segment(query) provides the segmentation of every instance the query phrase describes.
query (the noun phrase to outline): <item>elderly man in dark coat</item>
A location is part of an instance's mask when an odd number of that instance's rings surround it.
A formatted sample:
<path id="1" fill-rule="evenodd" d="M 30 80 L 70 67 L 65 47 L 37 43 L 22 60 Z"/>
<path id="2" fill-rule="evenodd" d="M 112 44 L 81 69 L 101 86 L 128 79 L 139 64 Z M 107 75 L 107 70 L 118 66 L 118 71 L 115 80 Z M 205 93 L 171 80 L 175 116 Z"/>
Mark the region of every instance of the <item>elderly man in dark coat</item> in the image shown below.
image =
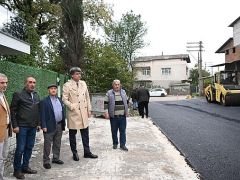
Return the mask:
<path id="1" fill-rule="evenodd" d="M 44 139 L 43 163 L 43 165 L 44 169 L 49 169 L 51 168 L 49 155 L 50 155 L 51 147 L 52 145 L 52 150 L 53 156 L 52 163 L 61 164 L 65 163 L 63 161 L 59 159 L 60 155 L 62 133 L 65 129 L 65 115 L 63 105 L 63 103 L 61 99 L 57 97 L 57 85 L 53 84 L 48 86 L 49 96 L 48 96 L 40 102 L 40 111 L 41 127 L 43 131 Z"/>

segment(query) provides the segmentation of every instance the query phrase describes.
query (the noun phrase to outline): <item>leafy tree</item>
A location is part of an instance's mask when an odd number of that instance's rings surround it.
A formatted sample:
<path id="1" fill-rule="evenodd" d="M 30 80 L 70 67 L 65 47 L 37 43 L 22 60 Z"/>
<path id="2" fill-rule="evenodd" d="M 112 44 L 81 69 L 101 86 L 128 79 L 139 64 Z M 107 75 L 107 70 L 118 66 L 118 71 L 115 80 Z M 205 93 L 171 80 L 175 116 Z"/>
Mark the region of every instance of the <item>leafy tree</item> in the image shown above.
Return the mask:
<path id="1" fill-rule="evenodd" d="M 106 24 L 111 22 L 113 13 L 112 8 L 102 0 L 85 0 L 83 1 L 84 11 L 84 20 L 85 22 L 89 22 L 92 27 L 94 27 L 91 29 L 95 29 L 96 26 L 104 27 Z"/>
<path id="2" fill-rule="evenodd" d="M 59 18 L 61 14 L 61 9 L 59 5 L 60 0 L 40 0 L 36 1 L 32 0 L 1 0 L 0 4 L 7 6 L 9 10 L 11 10 L 16 13 L 18 17 L 24 19 L 26 25 L 25 27 L 26 31 L 22 31 L 21 28 L 22 24 L 18 21 L 11 21 L 11 24 L 9 24 L 9 27 L 14 27 L 17 32 L 13 32 L 23 37 L 23 40 L 31 44 L 31 55 L 11 56 L 7 56 L 2 59 L 10 61 L 19 63 L 33 66 L 42 67 L 46 65 L 47 61 L 41 40 L 42 36 L 47 34 L 50 30 L 54 29 L 59 22 Z"/>
<path id="3" fill-rule="evenodd" d="M 3 25 L 2 29 L 1 29 L 2 31 L 7 33 L 19 39 L 24 40 L 26 39 L 26 24 L 24 20 L 18 16 L 14 17 L 10 17 L 10 22 L 8 22 L 4 24 Z"/>
<path id="4" fill-rule="evenodd" d="M 141 15 L 135 15 L 132 10 L 123 15 L 120 21 L 116 22 L 109 23 L 105 28 L 105 32 L 107 36 L 107 40 L 122 57 L 127 61 L 128 65 L 132 70 L 133 68 L 133 62 L 132 62 L 138 50 L 142 48 L 146 45 L 143 38 L 147 32 L 147 29 L 145 24 L 141 19 Z"/>
<path id="5" fill-rule="evenodd" d="M 0 4 L 5 6 L 10 10 L 18 14 L 19 17 L 23 18 L 26 23 L 25 29 L 24 33 L 21 29 L 22 23 L 15 21 L 14 24 L 9 24 L 10 30 L 14 25 L 14 33 L 24 37 L 23 40 L 31 44 L 31 55 L 11 56 L 6 56 L 1 59 L 32 66 L 43 67 L 60 72 L 64 72 L 67 67 L 65 65 L 60 53 L 64 54 L 67 51 L 63 51 L 67 44 L 69 40 L 67 37 L 60 36 L 61 29 L 63 30 L 61 22 L 63 15 L 61 3 L 63 4 L 68 1 L 56 0 L 36 0 L 38 1 L 30 0 L 0 0 Z M 111 7 L 109 6 L 101 0 L 85 0 L 83 3 L 84 10 L 83 13 L 83 19 L 85 22 L 89 22 L 93 30 L 97 27 L 103 26 L 107 22 L 111 21 L 112 13 Z M 42 43 L 42 40 L 47 41 L 47 45 Z M 65 14 L 69 8 L 65 9 Z M 66 59 L 69 57 L 65 54 Z M 79 8 L 77 6 L 73 8 Z"/>
<path id="6" fill-rule="evenodd" d="M 131 76 L 131 72 L 130 72 L 126 62 L 112 47 L 106 44 L 102 43 L 98 40 L 93 39 L 89 37 L 85 39 L 86 55 L 86 66 L 83 77 L 88 83 L 90 88 L 91 93 L 92 92 L 106 92 L 110 87 L 111 89 L 112 81 L 115 79 L 119 79 L 126 90 L 128 90 L 131 88 L 132 80 Z"/>
<path id="7" fill-rule="evenodd" d="M 25 26 L 23 27 L 19 24 L 15 23 L 18 21 L 13 21 L 9 24 L 8 24 L 4 27 L 4 31 L 9 33 L 18 38 L 27 42 L 31 45 L 30 54 L 31 55 L 26 54 L 22 55 L 14 55 L 2 56 L 1 59 L 4 60 L 10 61 L 16 63 L 18 63 L 35 67 L 43 67 L 43 59 L 44 53 L 41 47 L 41 41 L 39 41 L 39 37 L 34 28 L 34 27 L 29 26 Z M 12 31 L 15 30 L 17 31 Z"/>
<path id="8" fill-rule="evenodd" d="M 196 64 L 193 69 L 190 70 L 190 74 L 189 79 L 191 80 L 191 84 L 195 86 L 198 86 L 199 82 L 198 77 L 199 79 L 198 67 Z M 204 70 L 202 70 L 202 75 L 203 77 L 207 77 L 211 75 L 210 74 L 208 71 Z"/>
<path id="9" fill-rule="evenodd" d="M 61 9 L 59 5 L 60 1 L 62 0 L 37 0 L 39 1 L 31 0 L 1 0 L 0 4 L 6 5 L 9 9 L 17 13 L 21 17 L 25 20 L 27 25 L 35 27 L 37 34 L 41 36 L 47 34 L 49 30 L 53 29 L 58 22 L 59 22 L 59 18 L 61 14 Z"/>

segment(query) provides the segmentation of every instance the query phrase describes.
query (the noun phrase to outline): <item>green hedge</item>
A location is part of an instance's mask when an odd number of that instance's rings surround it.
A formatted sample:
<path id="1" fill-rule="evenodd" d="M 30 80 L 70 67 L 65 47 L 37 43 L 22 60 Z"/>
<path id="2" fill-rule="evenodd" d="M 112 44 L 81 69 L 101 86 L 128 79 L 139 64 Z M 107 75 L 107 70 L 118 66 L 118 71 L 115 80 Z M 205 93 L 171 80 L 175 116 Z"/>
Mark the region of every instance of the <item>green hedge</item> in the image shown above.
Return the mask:
<path id="1" fill-rule="evenodd" d="M 58 75 L 58 73 L 51 71 L 39 68 L 35 68 L 18 64 L 16 64 L 6 61 L 0 61 L 0 73 L 7 75 L 8 79 L 9 82 L 8 87 L 6 94 L 9 103 L 10 102 L 11 102 L 13 92 L 17 91 L 21 91 L 23 89 L 24 85 L 25 78 L 30 75 L 34 77 L 36 80 L 36 90 L 39 94 L 41 98 L 41 99 L 48 95 L 47 86 L 50 84 L 56 83 L 56 79 Z M 60 79 L 60 84 L 62 88 L 62 86 L 64 82 L 64 75 L 61 74 L 59 75 Z"/>

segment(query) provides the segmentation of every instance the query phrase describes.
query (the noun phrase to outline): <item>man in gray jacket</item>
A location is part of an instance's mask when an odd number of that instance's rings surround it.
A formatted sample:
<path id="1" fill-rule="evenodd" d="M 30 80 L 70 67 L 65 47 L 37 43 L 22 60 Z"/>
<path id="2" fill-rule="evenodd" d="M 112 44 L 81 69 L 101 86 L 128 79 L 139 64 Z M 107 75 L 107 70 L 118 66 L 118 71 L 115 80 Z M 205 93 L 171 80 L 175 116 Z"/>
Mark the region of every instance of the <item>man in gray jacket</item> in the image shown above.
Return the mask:
<path id="1" fill-rule="evenodd" d="M 127 126 L 126 118 L 128 115 L 128 108 L 127 97 L 126 93 L 122 88 L 121 90 L 121 85 L 119 80 L 114 80 L 112 84 L 113 89 L 109 90 L 106 95 L 105 106 L 107 110 L 105 114 L 105 118 L 110 120 L 112 136 L 113 144 L 113 149 L 117 149 L 118 143 L 118 130 L 120 133 L 120 148 L 125 151 L 128 151 L 128 148 L 126 146 L 126 124 Z"/>

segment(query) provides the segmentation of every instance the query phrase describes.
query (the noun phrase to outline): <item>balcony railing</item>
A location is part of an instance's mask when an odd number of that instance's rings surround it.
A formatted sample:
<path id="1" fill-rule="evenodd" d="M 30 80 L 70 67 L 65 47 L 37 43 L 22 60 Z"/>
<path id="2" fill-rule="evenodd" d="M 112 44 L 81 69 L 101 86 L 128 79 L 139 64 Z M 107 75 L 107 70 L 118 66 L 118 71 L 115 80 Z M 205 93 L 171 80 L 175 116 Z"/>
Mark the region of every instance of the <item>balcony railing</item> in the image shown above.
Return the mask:
<path id="1" fill-rule="evenodd" d="M 26 24 L 25 20 L 24 20 L 17 15 L 13 13 L 4 7 L 2 6 L 0 6 L 0 31 L 16 38 L 21 39 L 19 40 L 23 40 L 25 39 L 26 31 Z"/>

